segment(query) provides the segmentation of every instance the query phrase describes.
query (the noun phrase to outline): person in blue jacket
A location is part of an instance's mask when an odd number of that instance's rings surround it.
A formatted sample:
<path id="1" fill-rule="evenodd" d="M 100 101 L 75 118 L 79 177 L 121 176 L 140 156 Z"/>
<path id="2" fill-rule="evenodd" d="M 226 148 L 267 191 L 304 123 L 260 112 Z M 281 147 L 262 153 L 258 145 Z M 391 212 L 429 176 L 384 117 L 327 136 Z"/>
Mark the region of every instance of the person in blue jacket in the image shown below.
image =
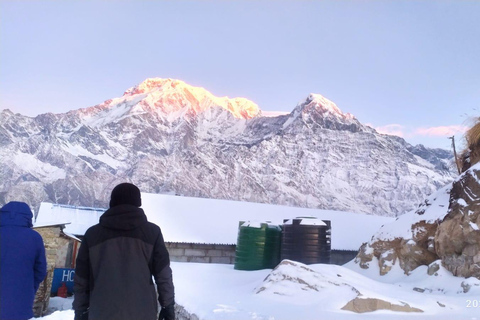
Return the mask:
<path id="1" fill-rule="evenodd" d="M 47 273 L 47 268 L 44 244 L 42 238 L 39 233 L 31 229 L 33 215 L 27 203 L 12 201 L 3 206 L 0 210 L 0 320 L 26 320 L 33 317 L 33 306 L 35 294 L 40 284 L 44 279 Z"/>

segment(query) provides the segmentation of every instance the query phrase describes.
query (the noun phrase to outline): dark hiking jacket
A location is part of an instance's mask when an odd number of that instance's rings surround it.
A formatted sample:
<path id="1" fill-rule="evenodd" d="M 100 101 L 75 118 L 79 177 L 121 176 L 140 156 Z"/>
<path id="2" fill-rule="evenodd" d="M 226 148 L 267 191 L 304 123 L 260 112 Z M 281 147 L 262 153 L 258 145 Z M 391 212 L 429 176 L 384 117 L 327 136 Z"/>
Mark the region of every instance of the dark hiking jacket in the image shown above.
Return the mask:
<path id="1" fill-rule="evenodd" d="M 35 294 L 40 284 L 46 276 L 47 270 L 45 251 L 43 240 L 41 236 L 35 231 L 31 229 L 32 225 L 32 212 L 26 203 L 13 201 L 8 203 L 0 209 L 0 320 L 25 320 L 33 317 L 33 306 Z"/>
<path id="2" fill-rule="evenodd" d="M 88 320 L 157 320 L 157 295 L 152 278 L 153 277 L 157 286 L 158 294 L 158 301 L 162 307 L 168 306 L 174 302 L 174 290 L 169 257 L 160 228 L 155 224 L 148 222 L 143 210 L 137 207 L 129 205 L 120 205 L 109 209 L 101 216 L 99 224 L 88 229 L 81 244 L 77 258 L 74 282 L 74 297 L 73 308 L 76 313 L 88 310 Z"/>

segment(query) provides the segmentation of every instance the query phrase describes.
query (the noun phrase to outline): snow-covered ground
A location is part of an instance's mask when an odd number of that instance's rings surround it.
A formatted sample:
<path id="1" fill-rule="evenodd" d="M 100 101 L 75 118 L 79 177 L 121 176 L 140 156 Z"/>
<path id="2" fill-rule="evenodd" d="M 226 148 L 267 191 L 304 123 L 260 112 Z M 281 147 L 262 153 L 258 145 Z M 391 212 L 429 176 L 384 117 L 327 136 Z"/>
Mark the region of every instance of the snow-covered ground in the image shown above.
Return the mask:
<path id="1" fill-rule="evenodd" d="M 284 261 L 274 270 L 243 271 L 235 270 L 232 265 L 188 263 L 172 263 L 177 302 L 187 314 L 195 315 L 191 320 L 288 320 L 297 319 L 306 320 L 391 319 L 480 320 L 480 280 L 475 278 L 468 279 L 456 277 L 440 266 L 433 275 L 427 275 L 428 266 L 421 266 L 406 276 L 397 263 L 386 276 L 379 276 L 378 264 L 373 260 L 365 271 L 352 261 L 343 266 L 318 264 L 308 266 L 294 262 Z M 332 247 L 357 249 L 362 241 L 368 241 L 375 232 L 384 236 L 409 236 L 411 223 L 417 219 L 435 220 L 445 213 L 446 190 L 441 190 L 431 199 L 427 199 L 430 204 L 422 216 L 412 213 L 402 216 L 394 222 L 389 218 L 330 211 L 286 207 L 170 196 L 141 194 L 149 220 L 163 227 L 165 238 L 174 241 L 212 242 L 235 243 L 238 221 L 257 219 L 274 221 L 297 216 L 314 216 L 332 221 Z M 384 309 L 361 314 L 341 309 L 354 299 L 362 303 L 366 299 L 377 299 L 382 306 L 391 305 L 413 310 L 417 312 L 390 311 Z M 71 308 L 72 299 L 52 298 L 49 309 L 51 314 L 42 318 L 46 320 L 73 320 L 74 314 Z M 73 225 L 85 222 L 86 216 L 74 215 L 69 222 Z M 42 218 L 58 221 L 67 217 L 63 212 L 58 217 L 48 216 Z M 192 216 L 191 209 L 202 210 L 205 214 Z"/>
<path id="2" fill-rule="evenodd" d="M 211 320 L 227 319 L 234 320 L 261 319 L 265 320 L 320 319 L 330 320 L 357 319 L 428 319 L 445 320 L 480 319 L 480 280 L 473 278 L 467 279 L 455 277 L 441 267 L 434 275 L 428 276 L 426 266 L 415 270 L 408 276 L 404 275 L 402 270 L 394 268 L 387 276 L 378 276 L 378 271 L 373 268 L 362 270 L 351 262 L 344 266 L 318 264 L 307 266 L 292 262 L 286 261 L 275 270 L 243 271 L 234 270 L 232 265 L 185 263 L 172 263 L 176 293 L 176 300 L 188 313 L 197 315 L 198 319 Z M 401 306 L 407 305 L 424 311 L 410 313 L 382 310 L 360 314 L 342 309 L 348 302 L 358 296 L 362 298 L 377 298 Z M 41 319 L 47 320 L 73 320 L 74 313 L 71 309 L 71 299 L 51 298 L 50 310 L 59 310 Z"/>

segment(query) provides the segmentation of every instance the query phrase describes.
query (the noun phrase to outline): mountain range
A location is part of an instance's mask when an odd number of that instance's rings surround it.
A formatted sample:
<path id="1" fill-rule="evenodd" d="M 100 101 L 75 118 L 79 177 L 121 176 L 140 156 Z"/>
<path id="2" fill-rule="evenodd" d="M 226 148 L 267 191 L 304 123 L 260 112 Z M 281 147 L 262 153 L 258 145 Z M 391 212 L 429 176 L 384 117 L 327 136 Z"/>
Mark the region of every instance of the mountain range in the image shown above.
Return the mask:
<path id="1" fill-rule="evenodd" d="M 257 104 L 243 98 L 216 97 L 204 89 L 191 86 L 180 80 L 153 78 L 129 89 L 120 97 L 108 100 L 95 106 L 59 114 L 48 113 L 30 117 L 4 110 L 0 114 L 0 201 L 4 203 L 11 200 L 25 201 L 37 209 L 41 201 L 83 206 L 107 207 L 111 189 L 118 183 L 131 180 L 144 192 L 161 193 L 338 210 L 388 216 L 401 214 L 414 208 L 430 194 L 453 180 L 452 153 L 442 149 L 429 149 L 421 145 L 413 146 L 399 137 L 379 133 L 374 129 L 361 123 L 351 114 L 342 112 L 333 102 L 318 94 L 310 94 L 288 114 L 272 117 L 263 116 Z"/>

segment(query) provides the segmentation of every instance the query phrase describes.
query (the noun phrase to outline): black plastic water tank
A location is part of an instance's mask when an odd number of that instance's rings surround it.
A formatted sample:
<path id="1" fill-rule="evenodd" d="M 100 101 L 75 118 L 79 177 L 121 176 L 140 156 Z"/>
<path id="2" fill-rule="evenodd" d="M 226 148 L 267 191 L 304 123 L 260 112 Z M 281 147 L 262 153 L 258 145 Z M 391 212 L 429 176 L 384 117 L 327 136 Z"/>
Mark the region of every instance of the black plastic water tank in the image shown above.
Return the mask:
<path id="1" fill-rule="evenodd" d="M 234 269 L 241 270 L 257 270 L 270 268 L 274 268 L 280 261 L 281 231 L 280 226 L 268 223 L 257 223 L 243 222 L 243 221 L 239 223 L 239 227 L 235 257 Z"/>
<path id="2" fill-rule="evenodd" d="M 327 220 L 322 220 L 315 218 L 307 218 L 302 217 L 293 219 L 285 219 L 282 227 L 283 231 L 281 249 L 281 259 L 288 259 L 308 264 L 324 263 L 329 265 L 331 252 L 331 222 Z"/>

